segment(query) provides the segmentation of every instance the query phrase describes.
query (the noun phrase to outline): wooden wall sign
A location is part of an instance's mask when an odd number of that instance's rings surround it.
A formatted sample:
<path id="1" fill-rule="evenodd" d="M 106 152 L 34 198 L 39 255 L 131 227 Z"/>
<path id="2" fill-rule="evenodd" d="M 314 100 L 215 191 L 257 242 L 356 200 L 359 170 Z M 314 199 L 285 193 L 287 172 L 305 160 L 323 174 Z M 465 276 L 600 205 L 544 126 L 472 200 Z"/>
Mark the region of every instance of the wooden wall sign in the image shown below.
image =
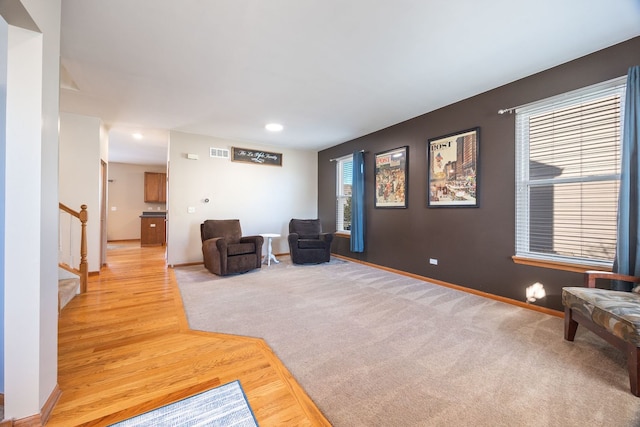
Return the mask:
<path id="1" fill-rule="evenodd" d="M 252 149 L 247 149 L 235 147 L 232 147 L 232 154 L 231 161 L 279 166 L 282 166 L 282 153 L 275 153 Z"/>

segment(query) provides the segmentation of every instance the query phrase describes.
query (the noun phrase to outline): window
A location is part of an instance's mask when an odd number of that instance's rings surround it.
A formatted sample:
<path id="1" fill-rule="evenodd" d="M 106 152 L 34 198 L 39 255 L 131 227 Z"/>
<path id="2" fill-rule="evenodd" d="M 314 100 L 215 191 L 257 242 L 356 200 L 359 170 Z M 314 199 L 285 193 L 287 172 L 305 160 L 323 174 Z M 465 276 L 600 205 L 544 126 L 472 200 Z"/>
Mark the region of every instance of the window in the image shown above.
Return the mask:
<path id="1" fill-rule="evenodd" d="M 529 105 L 516 110 L 516 257 L 590 266 L 611 266 L 615 255 L 617 206 L 620 170 L 621 111 L 623 107 L 625 79 L 618 79 Z"/>
<path id="2" fill-rule="evenodd" d="M 337 159 L 337 181 L 336 196 L 337 200 L 336 207 L 336 230 L 339 232 L 343 232 L 350 233 L 351 227 L 351 205 L 353 159 L 351 155 L 350 155 Z"/>

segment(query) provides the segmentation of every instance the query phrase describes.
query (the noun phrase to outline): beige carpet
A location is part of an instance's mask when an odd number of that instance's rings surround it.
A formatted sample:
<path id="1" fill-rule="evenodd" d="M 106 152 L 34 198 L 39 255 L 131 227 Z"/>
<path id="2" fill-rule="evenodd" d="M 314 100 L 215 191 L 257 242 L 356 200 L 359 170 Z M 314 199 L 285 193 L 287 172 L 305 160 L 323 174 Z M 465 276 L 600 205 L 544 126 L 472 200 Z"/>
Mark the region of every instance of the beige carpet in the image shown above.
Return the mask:
<path id="1" fill-rule="evenodd" d="M 244 335 L 264 338 L 334 426 L 640 426 L 640 399 L 630 394 L 625 361 L 622 355 L 603 341 L 580 328 L 575 343 L 564 342 L 562 319 L 435 285 L 363 265 L 333 258 L 330 264 L 301 266 L 292 265 L 287 257 L 281 257 L 282 263 L 241 275 L 220 278 L 209 273 L 201 265 L 175 269 L 190 326 L 194 329 Z"/>

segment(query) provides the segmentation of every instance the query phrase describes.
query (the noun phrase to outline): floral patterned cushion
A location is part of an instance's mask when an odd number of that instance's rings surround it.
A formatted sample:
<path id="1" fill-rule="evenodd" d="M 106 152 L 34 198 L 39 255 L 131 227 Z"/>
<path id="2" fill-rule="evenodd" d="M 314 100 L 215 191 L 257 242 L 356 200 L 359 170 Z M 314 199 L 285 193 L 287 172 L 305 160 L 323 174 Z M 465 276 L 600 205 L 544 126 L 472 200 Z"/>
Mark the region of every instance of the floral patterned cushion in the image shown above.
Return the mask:
<path id="1" fill-rule="evenodd" d="M 577 287 L 564 287 L 562 294 L 563 305 L 577 311 L 597 324 L 603 327 L 614 335 L 637 346 L 640 346 L 640 294 L 636 292 L 613 291 L 605 289 Z"/>

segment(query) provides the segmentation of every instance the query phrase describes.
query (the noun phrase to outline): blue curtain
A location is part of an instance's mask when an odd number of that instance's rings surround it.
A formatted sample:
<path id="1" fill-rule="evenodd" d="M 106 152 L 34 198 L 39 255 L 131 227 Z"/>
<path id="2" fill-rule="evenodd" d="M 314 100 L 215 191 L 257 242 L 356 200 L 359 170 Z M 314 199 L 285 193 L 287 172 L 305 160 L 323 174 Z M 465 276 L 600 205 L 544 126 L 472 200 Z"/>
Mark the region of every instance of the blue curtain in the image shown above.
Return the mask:
<path id="1" fill-rule="evenodd" d="M 640 275 L 640 237 L 638 233 L 638 227 L 640 223 L 640 184 L 639 180 L 640 164 L 639 142 L 640 108 L 640 66 L 634 66 L 629 69 L 627 81 L 624 117 L 624 130 L 622 142 L 621 175 L 619 200 L 616 256 L 614 261 L 613 272 L 635 276 Z M 612 289 L 621 290 L 631 290 L 631 283 L 615 281 L 612 285 Z"/>
<path id="2" fill-rule="evenodd" d="M 352 194 L 351 205 L 351 227 L 350 248 L 351 252 L 364 252 L 364 206 L 365 202 L 364 185 L 364 153 L 356 150 L 353 154 Z"/>

